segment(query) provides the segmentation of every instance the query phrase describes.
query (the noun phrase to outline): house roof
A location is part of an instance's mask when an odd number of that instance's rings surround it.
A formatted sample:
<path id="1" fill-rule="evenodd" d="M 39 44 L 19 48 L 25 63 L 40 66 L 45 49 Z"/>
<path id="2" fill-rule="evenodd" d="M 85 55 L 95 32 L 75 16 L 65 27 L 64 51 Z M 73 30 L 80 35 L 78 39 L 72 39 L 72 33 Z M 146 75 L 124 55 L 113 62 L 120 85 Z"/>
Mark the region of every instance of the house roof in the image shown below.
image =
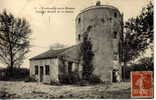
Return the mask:
<path id="1" fill-rule="evenodd" d="M 52 49 L 42 53 L 38 55 L 31 58 L 29 59 L 31 60 L 35 60 L 48 59 L 55 58 L 59 56 L 64 56 L 66 58 L 75 59 L 73 60 L 78 60 L 79 58 L 79 57 L 75 55 L 76 54 L 79 55 L 76 53 L 74 52 L 77 52 L 78 49 L 76 49 L 80 46 L 78 45 L 80 44 L 76 45 L 66 48 L 55 50 Z M 73 53 L 74 53 L 74 55 L 72 54 Z"/>

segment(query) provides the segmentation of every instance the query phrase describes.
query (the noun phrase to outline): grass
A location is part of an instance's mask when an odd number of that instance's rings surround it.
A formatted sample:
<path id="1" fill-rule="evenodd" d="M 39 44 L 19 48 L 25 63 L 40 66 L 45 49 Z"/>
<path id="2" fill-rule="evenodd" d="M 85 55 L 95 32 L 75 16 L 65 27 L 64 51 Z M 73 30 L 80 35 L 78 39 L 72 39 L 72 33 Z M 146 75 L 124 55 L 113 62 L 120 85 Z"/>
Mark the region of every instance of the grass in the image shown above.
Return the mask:
<path id="1" fill-rule="evenodd" d="M 117 99 L 126 98 L 130 98 L 130 84 L 129 82 L 125 82 L 109 84 L 88 85 L 87 86 L 71 85 L 63 85 L 59 86 L 55 85 L 46 85 L 41 83 L 31 82 L 25 83 L 27 82 L 21 81 L 14 82 L 12 81 L 0 81 L 0 98 L 8 98 L 27 99 L 38 99 L 59 98 L 70 98 L 74 99 L 75 98 L 81 99 L 85 98 L 87 99 L 108 98 L 113 98 Z"/>

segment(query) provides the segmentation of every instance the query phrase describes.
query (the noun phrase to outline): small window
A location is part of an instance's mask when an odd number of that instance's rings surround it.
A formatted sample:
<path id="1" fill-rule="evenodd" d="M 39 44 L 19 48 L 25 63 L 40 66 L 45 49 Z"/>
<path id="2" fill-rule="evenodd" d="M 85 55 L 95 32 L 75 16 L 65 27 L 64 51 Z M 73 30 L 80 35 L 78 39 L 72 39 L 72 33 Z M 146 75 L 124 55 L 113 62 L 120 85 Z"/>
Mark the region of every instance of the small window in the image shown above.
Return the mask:
<path id="1" fill-rule="evenodd" d="M 78 33 L 78 39 L 80 42 L 81 37 L 80 33 L 79 35 Z"/>
<path id="2" fill-rule="evenodd" d="M 82 21 L 80 20 L 82 19 L 78 18 L 78 24 Z"/>
<path id="3" fill-rule="evenodd" d="M 92 27 L 90 24 L 87 28 L 87 32 L 91 32 L 89 31 L 93 28 Z"/>
<path id="4" fill-rule="evenodd" d="M 110 23 L 112 20 L 112 18 L 109 18 Z"/>
<path id="5" fill-rule="evenodd" d="M 115 19 L 117 17 L 117 13 L 115 11 L 114 15 Z"/>
<path id="6" fill-rule="evenodd" d="M 38 67 L 39 66 L 35 65 L 35 75 L 39 74 L 38 73 Z"/>
<path id="7" fill-rule="evenodd" d="M 115 40 L 117 37 L 117 32 L 114 32 L 114 36 L 113 36 Z"/>
<path id="8" fill-rule="evenodd" d="M 48 75 L 49 75 L 49 71 L 50 71 L 49 65 L 45 65 L 45 74 Z"/>
<path id="9" fill-rule="evenodd" d="M 105 22 L 104 18 L 102 18 L 101 21 L 103 24 Z"/>
<path id="10" fill-rule="evenodd" d="M 88 35 L 89 34 L 85 33 L 83 35 L 83 41 L 89 40 L 88 39 Z"/>

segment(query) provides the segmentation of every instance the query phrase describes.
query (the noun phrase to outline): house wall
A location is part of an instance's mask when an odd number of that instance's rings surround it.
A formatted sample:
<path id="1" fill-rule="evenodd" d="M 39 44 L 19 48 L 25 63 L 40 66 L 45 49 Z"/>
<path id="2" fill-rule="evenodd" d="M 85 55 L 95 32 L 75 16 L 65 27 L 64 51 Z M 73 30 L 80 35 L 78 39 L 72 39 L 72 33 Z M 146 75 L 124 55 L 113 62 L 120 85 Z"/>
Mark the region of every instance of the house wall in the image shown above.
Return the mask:
<path id="1" fill-rule="evenodd" d="M 45 59 L 41 60 L 31 60 L 30 63 L 30 75 L 31 77 L 35 77 L 36 80 L 41 81 L 40 78 L 40 68 L 39 68 L 41 66 L 43 66 L 43 74 L 44 72 L 43 77 L 43 81 L 41 82 L 45 83 L 58 82 L 59 82 L 58 75 L 59 71 L 58 73 L 58 59 Z M 49 75 L 45 75 L 45 65 L 49 65 L 50 69 Z M 38 67 L 38 75 L 35 75 L 35 67 L 36 65 L 40 66 Z"/>
<path id="2" fill-rule="evenodd" d="M 63 60 L 59 58 L 55 59 L 57 58 L 53 59 L 49 59 L 37 60 L 30 60 L 30 76 L 35 78 L 38 82 L 47 83 L 53 83 L 51 82 L 57 83 L 62 82 L 63 84 L 63 81 L 70 81 L 68 80 L 72 72 L 73 73 L 78 73 L 76 74 L 80 77 L 78 78 L 82 78 L 82 66 L 80 64 L 73 62 L 72 63 L 71 69 L 71 73 L 69 73 L 68 66 L 69 68 L 68 62 L 71 62 L 70 60 L 66 59 Z M 49 75 L 46 75 L 45 72 L 45 65 L 49 65 L 50 69 Z M 41 81 L 40 76 L 40 66 L 43 66 L 43 81 Z M 36 76 L 35 72 L 35 68 L 36 64 L 38 67 L 38 73 Z"/>
<path id="3" fill-rule="evenodd" d="M 83 41 L 84 34 L 88 34 L 88 40 L 90 40 L 92 45 L 92 50 L 94 54 L 93 62 L 94 70 L 93 74 L 94 74 L 99 77 L 102 81 L 111 81 L 112 74 L 112 70 L 115 68 L 118 68 L 119 70 L 119 66 L 115 66 L 113 61 L 114 61 L 114 54 L 115 55 L 118 57 L 119 51 L 118 52 L 118 47 L 119 43 L 120 35 L 122 32 L 122 16 L 119 11 L 115 8 L 109 7 L 101 7 L 95 6 L 94 8 L 90 8 L 87 10 L 83 10 L 76 18 L 76 39 L 77 43 L 79 43 Z M 117 32 L 117 37 L 115 40 L 114 37 L 114 32 Z M 115 61 L 116 62 L 118 62 L 118 59 Z"/>
<path id="4" fill-rule="evenodd" d="M 80 64 L 76 62 L 72 62 L 71 60 L 67 59 L 63 58 L 65 59 L 61 58 L 63 59 L 59 59 L 59 66 L 58 64 L 59 70 L 59 79 L 61 83 L 70 83 L 77 82 L 80 80 L 78 79 L 82 79 L 82 68 L 81 64 Z M 69 63 L 71 63 L 71 67 L 70 64 Z"/>

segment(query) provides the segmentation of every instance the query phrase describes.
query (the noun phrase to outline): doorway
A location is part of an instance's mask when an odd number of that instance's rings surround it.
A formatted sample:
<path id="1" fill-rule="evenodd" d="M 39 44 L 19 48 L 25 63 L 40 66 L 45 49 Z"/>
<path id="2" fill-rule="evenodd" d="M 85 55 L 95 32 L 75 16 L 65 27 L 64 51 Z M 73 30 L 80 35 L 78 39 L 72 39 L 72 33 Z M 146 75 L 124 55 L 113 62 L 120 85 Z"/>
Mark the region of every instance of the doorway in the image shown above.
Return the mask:
<path id="1" fill-rule="evenodd" d="M 113 69 L 112 72 L 112 82 L 118 82 L 119 81 L 118 77 L 119 79 L 119 73 L 118 75 L 119 71 L 118 69 Z"/>
<path id="2" fill-rule="evenodd" d="M 44 81 L 43 80 L 43 66 L 40 66 L 40 82 Z"/>

